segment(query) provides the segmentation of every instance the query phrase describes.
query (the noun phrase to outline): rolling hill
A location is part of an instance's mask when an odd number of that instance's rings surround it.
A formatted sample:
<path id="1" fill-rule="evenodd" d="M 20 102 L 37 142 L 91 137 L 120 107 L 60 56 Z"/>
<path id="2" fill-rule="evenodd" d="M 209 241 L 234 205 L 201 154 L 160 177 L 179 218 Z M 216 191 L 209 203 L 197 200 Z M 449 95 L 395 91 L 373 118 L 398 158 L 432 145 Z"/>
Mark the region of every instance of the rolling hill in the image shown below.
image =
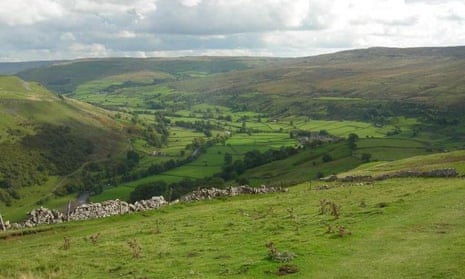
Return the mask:
<path id="1" fill-rule="evenodd" d="M 1 278 L 274 278 L 279 275 L 297 278 L 461 278 L 464 273 L 463 256 L 465 225 L 463 200 L 465 167 L 464 138 L 465 47 L 400 49 L 375 48 L 302 58 L 193 57 L 140 59 L 124 58 L 92 59 L 60 62 L 18 73 L 18 77 L 0 76 L 0 213 L 10 221 L 20 220 L 28 209 L 42 205 L 58 209 L 78 193 L 92 194 L 91 200 L 127 199 L 136 193 L 145 198 L 162 193 L 167 198 L 200 187 L 223 187 L 238 183 L 292 185 L 288 192 L 262 195 L 248 195 L 191 203 L 175 203 L 157 210 L 86 221 L 0 232 L 0 262 Z M 455 177 L 397 177 L 398 173 L 414 174 L 450 168 L 457 172 Z M 362 181 L 320 181 L 315 178 L 333 174 L 339 177 L 384 176 L 384 180 L 369 179 Z"/>
<path id="2" fill-rule="evenodd" d="M 162 87 L 167 88 L 174 93 L 187 95 L 191 103 L 206 103 L 225 106 L 239 110 L 261 112 L 277 117 L 300 115 L 314 119 L 357 120 L 382 124 L 391 116 L 406 116 L 420 118 L 426 122 L 440 124 L 456 123 L 462 117 L 461 108 L 465 98 L 462 93 L 465 89 L 465 80 L 462 74 L 465 68 L 465 47 L 445 47 L 441 48 L 413 48 L 407 49 L 385 48 L 374 48 L 348 51 L 311 57 L 282 59 L 278 58 L 220 57 L 155 58 L 145 59 L 119 58 L 77 60 L 19 72 L 18 76 L 24 79 L 38 81 L 51 90 L 62 94 L 79 95 L 83 88 L 92 88 L 103 94 L 115 95 L 115 89 L 130 88 L 140 91 L 153 90 Z M 134 74 L 155 72 L 159 76 L 142 82 L 133 79 Z M 119 83 L 115 83 L 113 76 L 119 76 Z M 108 80 L 105 84 L 94 84 L 103 80 Z M 123 77 L 130 72 L 132 76 Z"/>
<path id="3" fill-rule="evenodd" d="M 17 73 L 21 71 L 24 71 L 30 69 L 37 68 L 56 63 L 56 61 L 32 61 L 30 62 L 0 62 L 0 75 L 12 75 Z"/>
<path id="4" fill-rule="evenodd" d="M 175 75 L 178 79 L 193 78 L 198 72 L 202 75 L 207 75 L 248 69 L 258 67 L 262 65 L 269 65 L 282 60 L 275 58 L 208 57 L 188 57 L 184 58 L 146 58 L 148 59 L 126 58 L 86 59 L 57 63 L 44 67 L 25 70 L 18 73 L 18 76 L 26 80 L 32 80 L 37 81 L 45 85 L 49 89 L 61 94 L 72 94 L 76 90 L 77 86 L 86 82 L 120 74 L 125 74 L 133 72 L 163 72 L 170 75 Z"/>
<path id="5" fill-rule="evenodd" d="M 225 153 L 232 154 L 234 160 L 240 160 L 249 152 L 262 151 L 300 145 L 299 134 L 327 132 L 342 139 L 356 132 L 361 138 L 356 148 L 348 148 L 344 141 L 333 147 L 314 145 L 308 150 L 285 160 L 279 160 L 248 170 L 221 176 L 229 183 L 248 181 L 255 184 L 266 183 L 294 183 L 350 169 L 370 160 L 387 161 L 440 151 L 460 149 L 465 135 L 464 117 L 461 112 L 464 101 L 465 78 L 461 74 L 465 67 L 465 47 L 417 48 L 409 49 L 375 48 L 348 51 L 311 57 L 295 58 L 211 57 L 153 58 L 142 59 L 124 58 L 86 59 L 58 62 L 16 74 L 25 80 L 38 82 L 59 95 L 50 95 L 61 103 L 85 105 L 78 100 L 112 111 L 113 119 L 102 125 L 129 125 L 124 134 L 128 148 L 135 153 L 120 156 L 119 163 L 91 165 L 83 171 L 89 179 L 70 186 L 69 190 L 82 190 L 84 185 L 100 185 L 91 192 L 105 192 L 97 200 L 105 198 L 127 198 L 132 190 L 139 185 L 150 186 L 160 180 L 175 182 L 217 177 L 222 172 Z M 46 143 L 33 139 L 32 129 L 20 128 L 11 129 L 5 128 L 9 141 L 15 141 L 15 134 L 29 136 L 21 142 L 32 148 L 45 148 Z M 24 112 L 37 112 L 37 117 L 46 123 L 53 122 L 45 111 L 24 108 Z M 68 171 L 77 166 L 54 162 Z M 97 149 L 103 156 L 112 145 Z M 324 154 L 332 156 L 326 163 L 323 159 Z M 76 155 L 77 161 L 85 161 L 83 156 Z M 57 115 L 67 115 L 57 108 Z M 11 123 L 11 113 L 4 117 Z M 96 110 L 94 106 L 88 105 L 90 111 Z"/>
<path id="6" fill-rule="evenodd" d="M 177 75 L 179 81 L 167 80 L 170 86 L 179 90 L 200 93 L 252 93 L 256 92 L 266 95 L 283 95 L 291 97 L 305 97 L 309 98 L 328 97 L 364 98 L 372 100 L 397 100 L 439 104 L 450 104 L 463 100 L 462 92 L 465 82 L 461 73 L 465 66 L 465 47 L 445 47 L 443 48 L 410 48 L 406 49 L 384 48 L 374 48 L 348 51 L 311 57 L 289 59 L 269 58 L 255 58 L 239 57 L 235 58 L 209 57 L 130 59 L 117 58 L 70 61 L 37 69 L 30 69 L 17 74 L 24 79 L 38 81 L 54 91 L 61 93 L 73 93 L 77 84 L 122 73 L 146 71 L 158 71 Z M 199 72 L 204 74 L 200 79 L 188 74 L 186 79 L 180 73 Z"/>

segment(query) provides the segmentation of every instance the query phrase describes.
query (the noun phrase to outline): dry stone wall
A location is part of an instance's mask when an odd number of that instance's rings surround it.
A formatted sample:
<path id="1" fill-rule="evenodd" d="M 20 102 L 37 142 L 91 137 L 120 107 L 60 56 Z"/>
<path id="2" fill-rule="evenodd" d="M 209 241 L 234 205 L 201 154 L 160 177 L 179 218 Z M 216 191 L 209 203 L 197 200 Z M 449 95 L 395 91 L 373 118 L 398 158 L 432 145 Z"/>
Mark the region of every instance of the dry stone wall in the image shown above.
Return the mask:
<path id="1" fill-rule="evenodd" d="M 437 169 L 426 171 L 417 171 L 413 170 L 396 172 L 375 176 L 367 175 L 338 177 L 334 175 L 320 179 L 322 181 L 330 182 L 334 181 L 349 182 L 374 181 L 375 180 L 384 180 L 393 178 L 412 177 L 458 177 L 459 173 L 453 168 L 446 168 L 444 169 Z"/>
<path id="2" fill-rule="evenodd" d="M 80 205 L 76 207 L 70 212 L 66 214 L 56 210 L 52 210 L 42 207 L 35 209 L 28 213 L 28 219 L 24 222 L 20 224 L 17 223 L 9 225 L 9 228 L 13 228 L 34 227 L 43 224 L 55 224 L 70 221 L 88 220 L 89 219 L 102 218 L 117 215 L 126 214 L 132 212 L 136 212 L 157 209 L 169 203 L 165 200 L 163 196 L 156 197 L 152 197 L 151 199 L 138 201 L 133 204 L 118 200 L 111 200 L 98 203 L 92 203 Z"/>
<path id="3" fill-rule="evenodd" d="M 205 200 L 212 199 L 220 197 L 234 196 L 244 194 L 260 194 L 276 192 L 285 192 L 289 191 L 285 188 L 277 187 L 271 187 L 264 185 L 257 187 L 251 187 L 246 185 L 242 185 L 244 186 L 231 187 L 224 189 L 213 188 L 205 189 L 200 189 L 182 197 L 180 201 L 190 201 Z"/>
<path id="4" fill-rule="evenodd" d="M 42 207 L 35 209 L 28 213 L 28 219 L 21 223 L 12 223 L 6 222 L 6 229 L 14 229 L 29 228 L 44 224 L 56 224 L 71 221 L 76 221 L 107 217 L 111 216 L 156 209 L 169 204 L 162 196 L 155 196 L 148 200 L 143 200 L 133 203 L 117 200 L 110 200 L 99 203 L 92 203 L 79 205 L 67 212 L 63 213 L 56 210 L 52 210 Z M 181 201 L 192 201 L 210 199 L 221 197 L 232 196 L 243 194 L 261 194 L 275 192 L 284 192 L 288 189 L 267 186 L 263 185 L 256 188 L 248 186 L 230 187 L 226 189 L 222 189 L 214 188 L 197 190 L 181 198 Z"/>

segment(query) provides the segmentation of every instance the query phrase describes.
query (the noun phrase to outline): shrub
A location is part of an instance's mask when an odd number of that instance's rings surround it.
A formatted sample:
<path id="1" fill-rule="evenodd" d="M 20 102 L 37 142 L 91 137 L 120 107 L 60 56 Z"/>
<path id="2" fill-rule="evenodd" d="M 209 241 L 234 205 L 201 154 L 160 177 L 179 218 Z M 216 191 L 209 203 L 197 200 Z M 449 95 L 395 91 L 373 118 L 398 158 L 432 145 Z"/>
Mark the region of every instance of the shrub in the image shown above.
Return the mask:
<path id="1" fill-rule="evenodd" d="M 322 157 L 322 162 L 324 162 L 324 163 L 332 161 L 334 159 L 330 156 L 332 155 L 326 154 L 325 153 Z"/>
<path id="2" fill-rule="evenodd" d="M 134 258 L 139 258 L 140 256 L 141 248 L 135 239 L 134 240 L 130 240 L 127 242 L 132 251 L 133 257 Z"/>
<path id="3" fill-rule="evenodd" d="M 266 246 L 269 250 L 269 256 L 271 260 L 278 262 L 288 262 L 292 260 L 296 257 L 295 253 L 288 251 L 281 252 L 276 249 L 273 242 L 270 242 L 266 244 Z"/>

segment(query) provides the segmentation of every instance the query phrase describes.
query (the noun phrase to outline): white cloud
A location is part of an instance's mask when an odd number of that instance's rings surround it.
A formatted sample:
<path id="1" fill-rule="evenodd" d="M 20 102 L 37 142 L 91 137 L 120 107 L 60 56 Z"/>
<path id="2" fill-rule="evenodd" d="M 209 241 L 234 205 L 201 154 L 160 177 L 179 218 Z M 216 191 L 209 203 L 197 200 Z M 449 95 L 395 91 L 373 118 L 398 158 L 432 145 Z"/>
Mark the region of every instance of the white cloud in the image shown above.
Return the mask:
<path id="1" fill-rule="evenodd" d="M 75 43 L 70 46 L 69 49 L 71 51 L 77 55 L 77 58 L 94 57 L 104 57 L 108 56 L 109 52 L 105 46 L 104 45 L 93 43 L 95 44 L 85 44 Z"/>
<path id="2" fill-rule="evenodd" d="M 202 0 L 182 0 L 181 3 L 185 6 L 189 7 L 193 7 L 196 6 L 202 2 Z"/>
<path id="3" fill-rule="evenodd" d="M 460 0 L 291 0 L 105 0 L 6 0 L 0 2 L 0 27 L 0 60 L 62 59 L 89 56 L 131 56 L 144 57 L 154 55 L 166 56 L 193 55 L 259 55 L 302 56 L 344 49 L 375 46 L 440 46 L 465 44 L 465 2 Z"/>
<path id="4" fill-rule="evenodd" d="M 131 31 L 125 30 L 123 30 L 119 32 L 116 35 L 116 37 L 125 38 L 134 38 L 138 35 L 137 34 Z"/>
<path id="5" fill-rule="evenodd" d="M 10 26 L 14 26 L 20 24 L 33 24 L 37 22 L 44 21 L 50 18 L 62 16 L 65 12 L 65 10 L 60 4 L 55 1 L 51 0 L 37 0 L 31 1 L 19 0 L 14 1 L 0 1 L 0 24 L 5 24 Z"/>

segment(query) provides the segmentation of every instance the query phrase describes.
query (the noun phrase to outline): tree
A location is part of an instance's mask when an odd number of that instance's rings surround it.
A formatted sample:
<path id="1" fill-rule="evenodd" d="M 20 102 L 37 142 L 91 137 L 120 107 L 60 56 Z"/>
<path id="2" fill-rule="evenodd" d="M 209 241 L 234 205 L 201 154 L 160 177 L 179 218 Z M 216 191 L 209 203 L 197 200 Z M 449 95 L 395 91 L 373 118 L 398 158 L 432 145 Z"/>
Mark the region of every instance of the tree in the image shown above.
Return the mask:
<path id="1" fill-rule="evenodd" d="M 224 155 L 224 165 L 231 165 L 232 163 L 233 158 L 231 154 L 227 152 Z"/>
<path id="2" fill-rule="evenodd" d="M 245 133 L 247 131 L 247 127 L 246 122 L 245 120 L 242 121 L 242 125 L 240 131 L 240 132 Z"/>
<path id="3" fill-rule="evenodd" d="M 240 177 L 236 179 L 236 182 L 240 185 L 249 185 L 249 180 L 245 177 Z"/>
<path id="4" fill-rule="evenodd" d="M 328 130 L 323 130 L 325 129 L 319 131 L 319 133 L 320 136 L 327 136 L 330 134 L 326 131 Z"/>
<path id="5" fill-rule="evenodd" d="M 371 159 L 372 155 L 369 153 L 363 153 L 361 157 L 361 160 L 364 162 L 369 162 Z"/>
<path id="6" fill-rule="evenodd" d="M 131 169 L 138 164 L 139 160 L 139 154 L 136 152 L 132 150 L 128 150 L 126 156 L 126 164 L 129 169 Z"/>
<path id="7" fill-rule="evenodd" d="M 356 140 L 357 142 L 359 138 L 357 134 L 353 133 L 352 133 L 350 134 L 349 135 L 347 141 L 348 141 L 348 145 L 351 150 L 353 150 L 357 147 Z"/>
<path id="8" fill-rule="evenodd" d="M 144 184 L 136 187 L 134 191 L 130 193 L 130 201 L 133 202 L 140 200 L 151 198 L 153 196 L 159 196 L 165 194 L 169 191 L 168 186 L 165 181 L 157 181 L 148 184 Z"/>
<path id="9" fill-rule="evenodd" d="M 359 138 L 359 136 L 358 135 L 354 133 L 350 133 L 348 137 L 349 142 L 350 141 L 354 141 L 354 142 L 358 140 Z"/>
<path id="10" fill-rule="evenodd" d="M 330 156 L 332 155 L 327 154 L 324 154 L 322 158 L 322 162 L 324 162 L 324 163 L 332 161 L 334 159 Z"/>

